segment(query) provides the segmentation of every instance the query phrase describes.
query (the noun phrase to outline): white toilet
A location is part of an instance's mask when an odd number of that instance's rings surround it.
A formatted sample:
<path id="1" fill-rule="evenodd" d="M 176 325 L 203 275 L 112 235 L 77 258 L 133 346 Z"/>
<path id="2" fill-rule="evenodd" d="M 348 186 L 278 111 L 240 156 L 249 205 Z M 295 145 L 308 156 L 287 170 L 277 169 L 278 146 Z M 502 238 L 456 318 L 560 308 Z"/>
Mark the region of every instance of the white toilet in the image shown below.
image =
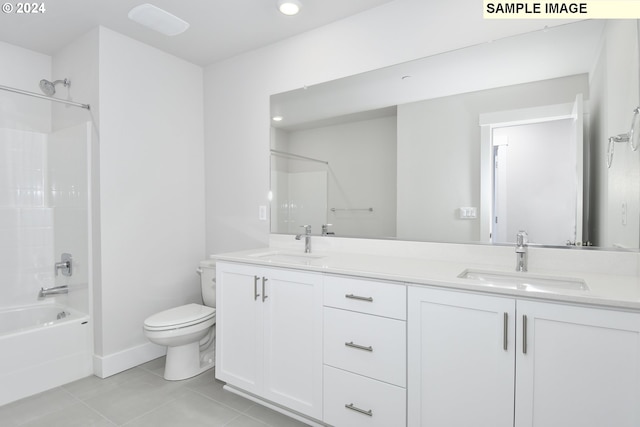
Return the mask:
<path id="1" fill-rule="evenodd" d="M 201 261 L 200 266 L 202 297 L 205 305 L 192 303 L 162 311 L 147 318 L 144 322 L 144 334 L 152 342 L 159 345 L 167 346 L 164 378 L 168 380 L 181 380 L 195 376 L 213 367 L 215 357 L 215 261 Z"/>

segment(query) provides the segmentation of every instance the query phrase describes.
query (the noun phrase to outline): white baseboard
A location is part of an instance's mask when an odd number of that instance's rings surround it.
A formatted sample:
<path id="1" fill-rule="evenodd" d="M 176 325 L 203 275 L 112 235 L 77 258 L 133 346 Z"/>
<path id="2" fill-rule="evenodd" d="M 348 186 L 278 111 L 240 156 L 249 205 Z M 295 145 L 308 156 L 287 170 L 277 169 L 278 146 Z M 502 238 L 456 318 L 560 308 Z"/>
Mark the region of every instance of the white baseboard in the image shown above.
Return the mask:
<path id="1" fill-rule="evenodd" d="M 166 355 L 166 347 L 157 345 L 149 342 L 142 345 L 123 350 L 119 352 L 104 356 L 94 355 L 94 374 L 102 379 L 124 371 L 162 356 Z"/>
<path id="2" fill-rule="evenodd" d="M 225 390 L 243 397 L 275 411 L 278 412 L 312 427 L 325 427 L 326 424 L 289 410 L 285 409 L 285 408 L 241 390 L 234 387 L 226 383 L 222 388 Z"/>

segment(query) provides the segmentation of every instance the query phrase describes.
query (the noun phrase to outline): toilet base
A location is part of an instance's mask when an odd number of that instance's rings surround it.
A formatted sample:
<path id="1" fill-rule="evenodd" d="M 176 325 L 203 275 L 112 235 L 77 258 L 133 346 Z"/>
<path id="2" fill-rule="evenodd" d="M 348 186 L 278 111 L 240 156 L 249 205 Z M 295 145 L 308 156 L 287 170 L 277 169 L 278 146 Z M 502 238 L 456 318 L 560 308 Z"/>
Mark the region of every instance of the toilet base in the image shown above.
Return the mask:
<path id="1" fill-rule="evenodd" d="M 200 349 L 200 343 L 198 341 L 180 346 L 167 347 L 167 351 L 165 364 L 164 379 L 172 381 L 184 380 L 198 375 L 214 367 L 215 358 L 213 350 L 209 349 L 201 354 Z"/>

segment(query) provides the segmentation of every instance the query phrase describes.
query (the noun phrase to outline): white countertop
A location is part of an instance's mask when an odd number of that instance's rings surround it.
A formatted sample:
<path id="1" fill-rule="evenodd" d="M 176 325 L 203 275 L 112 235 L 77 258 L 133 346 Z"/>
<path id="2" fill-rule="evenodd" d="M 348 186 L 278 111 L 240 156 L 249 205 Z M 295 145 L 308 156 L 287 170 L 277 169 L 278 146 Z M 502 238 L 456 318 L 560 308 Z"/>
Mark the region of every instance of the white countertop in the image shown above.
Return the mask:
<path id="1" fill-rule="evenodd" d="M 430 285 L 445 288 L 481 292 L 506 296 L 583 304 L 620 309 L 640 310 L 640 281 L 637 275 L 620 275 L 589 272 L 546 270 L 531 268 L 525 273 L 517 273 L 512 269 L 502 266 L 456 261 L 444 261 L 421 257 L 396 256 L 327 251 L 304 254 L 302 250 L 297 251 L 278 248 L 262 248 L 252 250 L 212 255 L 211 259 L 254 264 L 262 266 L 287 268 L 320 273 L 346 275 L 423 285 Z M 541 276 L 559 279 L 564 278 L 575 278 L 585 280 L 589 290 L 551 289 L 548 285 L 545 290 L 521 289 L 514 287 L 497 286 L 478 280 L 458 277 L 465 269 L 471 269 L 520 275 L 524 277 Z"/>

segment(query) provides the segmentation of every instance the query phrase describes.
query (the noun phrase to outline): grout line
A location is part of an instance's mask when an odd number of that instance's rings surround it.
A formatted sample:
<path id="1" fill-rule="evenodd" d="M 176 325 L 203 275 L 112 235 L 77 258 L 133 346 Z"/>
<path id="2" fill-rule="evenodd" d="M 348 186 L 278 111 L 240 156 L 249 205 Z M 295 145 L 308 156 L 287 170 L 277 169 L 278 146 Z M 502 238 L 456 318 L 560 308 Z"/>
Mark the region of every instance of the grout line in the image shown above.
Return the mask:
<path id="1" fill-rule="evenodd" d="M 96 409 L 92 407 L 85 402 L 84 401 L 80 401 L 80 403 L 94 413 L 95 413 L 108 422 L 114 426 L 117 426 L 117 423 L 110 419 L 105 415 Z"/>
<path id="2" fill-rule="evenodd" d="M 78 398 L 70 393 L 61 386 L 59 386 L 36 394 L 32 396 L 29 396 L 14 402 L 9 403 L 7 406 L 17 402 L 26 401 L 34 397 L 42 395 L 46 393 L 56 393 L 61 391 L 67 394 L 74 401 L 68 405 L 58 408 L 50 410 L 39 415 L 35 418 L 33 418 L 21 423 L 18 423 L 17 426 L 22 426 L 51 415 L 65 410 L 81 401 Z"/>

